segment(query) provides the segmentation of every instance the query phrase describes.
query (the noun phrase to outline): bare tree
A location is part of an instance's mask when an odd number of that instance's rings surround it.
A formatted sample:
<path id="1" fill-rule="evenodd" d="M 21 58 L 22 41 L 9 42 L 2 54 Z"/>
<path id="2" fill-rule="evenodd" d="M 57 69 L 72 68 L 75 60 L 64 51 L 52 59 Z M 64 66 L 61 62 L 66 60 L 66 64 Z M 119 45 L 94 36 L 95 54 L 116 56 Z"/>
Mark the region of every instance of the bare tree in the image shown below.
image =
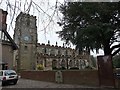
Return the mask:
<path id="1" fill-rule="evenodd" d="M 22 12 L 33 15 L 37 16 L 37 22 L 38 32 L 40 31 L 44 31 L 44 33 L 48 32 L 45 30 L 52 30 L 56 28 L 54 28 L 55 26 L 57 21 L 55 20 L 61 20 L 61 14 L 60 14 L 58 9 L 59 9 L 60 4 L 61 6 L 61 2 L 58 1 L 60 0 L 54 0 L 51 2 L 48 0 L 0 0 L 0 8 L 1 8 L 8 12 L 8 21 L 7 19 L 8 29 L 6 29 L 10 32 L 13 32 L 15 23 L 15 20 L 17 16 L 20 12 Z"/>

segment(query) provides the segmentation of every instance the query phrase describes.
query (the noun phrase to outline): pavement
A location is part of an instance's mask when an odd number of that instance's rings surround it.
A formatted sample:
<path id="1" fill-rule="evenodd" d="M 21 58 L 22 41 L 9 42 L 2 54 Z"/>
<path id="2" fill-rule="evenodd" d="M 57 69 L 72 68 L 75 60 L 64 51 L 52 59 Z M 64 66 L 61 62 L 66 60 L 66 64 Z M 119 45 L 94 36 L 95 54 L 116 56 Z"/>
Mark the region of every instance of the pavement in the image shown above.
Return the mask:
<path id="1" fill-rule="evenodd" d="M 19 90 L 17 89 L 22 90 L 28 90 L 26 89 L 31 90 L 36 90 L 40 89 L 38 90 L 46 89 L 50 90 L 50 89 L 54 90 L 52 89 L 58 89 L 65 90 L 63 89 L 69 90 L 67 89 L 72 90 L 120 90 L 120 87 L 119 89 L 117 88 L 100 87 L 88 86 L 79 85 L 75 85 L 67 84 L 61 84 L 49 82 L 40 81 L 25 79 L 20 79 L 16 85 L 9 85 L 2 87 L 2 90 Z"/>

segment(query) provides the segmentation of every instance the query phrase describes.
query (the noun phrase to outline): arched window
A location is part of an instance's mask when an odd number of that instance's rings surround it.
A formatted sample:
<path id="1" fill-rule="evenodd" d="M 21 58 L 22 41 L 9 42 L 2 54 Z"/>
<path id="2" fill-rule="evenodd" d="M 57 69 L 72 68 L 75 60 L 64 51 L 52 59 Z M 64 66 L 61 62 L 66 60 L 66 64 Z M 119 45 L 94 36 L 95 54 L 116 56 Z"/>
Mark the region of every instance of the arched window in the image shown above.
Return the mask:
<path id="1" fill-rule="evenodd" d="M 52 63 L 52 67 L 53 69 L 57 69 L 57 60 L 53 60 Z"/>
<path id="2" fill-rule="evenodd" d="M 66 63 L 64 59 L 61 61 L 61 67 L 65 69 L 65 65 Z"/>

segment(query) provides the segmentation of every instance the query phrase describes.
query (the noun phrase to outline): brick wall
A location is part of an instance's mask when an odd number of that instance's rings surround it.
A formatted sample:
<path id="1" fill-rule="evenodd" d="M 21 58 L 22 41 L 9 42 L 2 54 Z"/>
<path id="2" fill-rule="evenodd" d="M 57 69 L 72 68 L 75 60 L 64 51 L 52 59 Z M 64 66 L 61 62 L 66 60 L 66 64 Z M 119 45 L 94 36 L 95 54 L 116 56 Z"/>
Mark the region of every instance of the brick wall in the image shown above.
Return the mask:
<path id="1" fill-rule="evenodd" d="M 55 72 L 53 71 L 22 71 L 21 74 L 22 79 L 23 78 L 35 80 L 46 81 L 50 82 L 54 82 L 55 80 L 54 76 L 55 78 Z"/>
<path id="2" fill-rule="evenodd" d="M 97 71 L 93 70 L 95 71 L 86 70 L 82 70 L 84 71 L 63 71 L 63 76 L 64 80 L 63 78 L 64 83 L 75 84 L 87 85 L 98 86 L 99 84 L 98 78 L 98 74 Z"/>
<path id="3" fill-rule="evenodd" d="M 68 84 L 76 84 L 85 85 L 94 86 L 98 86 L 99 84 L 98 78 L 98 74 L 96 70 L 91 70 L 93 71 L 88 70 L 78 71 L 72 70 L 74 71 L 62 71 L 63 79 L 63 83 Z M 21 77 L 23 78 L 36 80 L 45 81 L 51 82 L 55 82 L 55 75 L 56 71 L 22 71 L 21 73 Z"/>

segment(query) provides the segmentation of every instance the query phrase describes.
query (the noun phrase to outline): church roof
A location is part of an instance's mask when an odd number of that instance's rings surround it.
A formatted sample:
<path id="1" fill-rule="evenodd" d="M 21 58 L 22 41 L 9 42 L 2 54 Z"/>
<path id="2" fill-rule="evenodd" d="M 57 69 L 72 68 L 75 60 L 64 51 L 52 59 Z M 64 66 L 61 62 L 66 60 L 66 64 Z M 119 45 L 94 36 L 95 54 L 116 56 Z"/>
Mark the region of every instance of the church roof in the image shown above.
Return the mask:
<path id="1" fill-rule="evenodd" d="M 13 49 L 14 50 L 18 49 L 18 47 L 15 43 L 14 41 L 8 33 L 7 31 L 2 29 L 2 31 L 5 35 L 11 44 Z"/>

